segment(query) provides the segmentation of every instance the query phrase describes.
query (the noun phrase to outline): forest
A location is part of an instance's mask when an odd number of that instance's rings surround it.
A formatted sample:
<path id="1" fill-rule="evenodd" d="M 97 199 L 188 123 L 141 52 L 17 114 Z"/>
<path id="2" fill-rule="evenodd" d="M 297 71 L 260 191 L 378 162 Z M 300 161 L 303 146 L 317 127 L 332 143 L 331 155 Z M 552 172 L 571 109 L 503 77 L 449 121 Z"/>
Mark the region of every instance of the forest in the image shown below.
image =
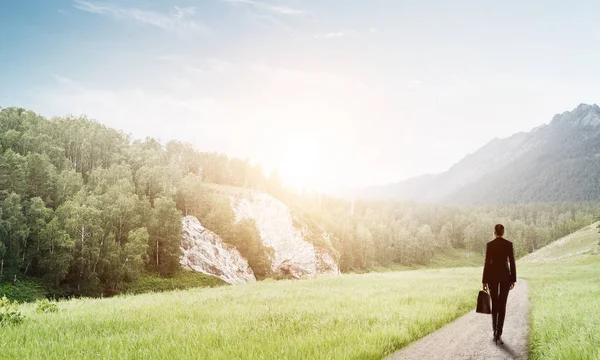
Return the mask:
<path id="1" fill-rule="evenodd" d="M 267 176 L 261 167 L 247 159 L 230 158 L 223 154 L 196 151 L 193 145 L 172 140 L 165 143 L 153 138 L 138 139 L 84 117 L 60 117 L 49 119 L 21 108 L 0 108 L 0 283 L 34 278 L 43 285 L 49 295 L 68 296 L 96 296 L 117 294 L 145 274 L 169 278 L 181 271 L 179 265 L 182 216 L 195 214 L 202 223 L 240 251 L 247 258 L 258 279 L 270 277 L 270 250 L 263 245 L 253 221 L 234 222 L 228 202 L 212 193 L 205 184 L 218 184 L 234 186 L 268 193 L 288 204 L 294 216 L 308 226 L 311 241 L 320 246 L 317 234 L 328 233 L 343 272 L 368 270 L 374 266 L 427 264 L 436 251 L 457 248 L 482 253 L 496 222 L 503 222 L 507 228 L 507 237 L 514 242 L 518 257 L 595 221 L 598 204 L 591 202 L 571 202 L 479 207 L 465 207 L 389 202 L 350 201 L 310 192 L 299 193 L 284 187 L 275 170 Z"/>

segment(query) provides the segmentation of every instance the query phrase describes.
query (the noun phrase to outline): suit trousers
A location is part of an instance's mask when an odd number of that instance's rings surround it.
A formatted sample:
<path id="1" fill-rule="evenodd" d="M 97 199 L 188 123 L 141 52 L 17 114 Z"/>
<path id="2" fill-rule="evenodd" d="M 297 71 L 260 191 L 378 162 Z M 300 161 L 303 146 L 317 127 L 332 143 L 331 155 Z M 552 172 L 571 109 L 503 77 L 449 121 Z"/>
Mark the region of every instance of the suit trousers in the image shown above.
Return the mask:
<path id="1" fill-rule="evenodd" d="M 493 282 L 488 284 L 492 303 L 492 320 L 493 330 L 497 331 L 498 336 L 502 335 L 504 322 L 505 318 L 507 300 L 511 283 L 509 282 Z"/>

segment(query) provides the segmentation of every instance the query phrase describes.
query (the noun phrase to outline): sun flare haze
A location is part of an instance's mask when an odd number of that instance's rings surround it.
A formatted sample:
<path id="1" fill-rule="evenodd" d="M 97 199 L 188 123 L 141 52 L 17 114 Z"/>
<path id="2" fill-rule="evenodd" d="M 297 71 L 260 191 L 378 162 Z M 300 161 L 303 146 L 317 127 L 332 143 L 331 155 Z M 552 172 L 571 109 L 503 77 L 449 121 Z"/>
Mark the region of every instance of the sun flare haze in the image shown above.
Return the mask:
<path id="1" fill-rule="evenodd" d="M 0 0 L 0 360 L 129 359 L 355 360 L 462 359 L 600 360 L 600 95 L 600 1 L 359 0 Z"/>
<path id="2" fill-rule="evenodd" d="M 587 20 L 590 11 L 558 4 L 539 9 L 534 2 L 526 4 L 490 4 L 475 6 L 476 2 L 438 5 L 401 1 L 246 1 L 218 0 L 169 2 L 135 1 L 62 0 L 58 1 L 2 2 L 0 103 L 34 108 L 46 116 L 84 115 L 142 139 L 147 136 L 188 142 L 200 150 L 221 152 L 261 164 L 266 169 L 277 168 L 283 180 L 295 188 L 330 189 L 389 183 L 420 174 L 441 172 L 491 139 L 529 130 L 544 122 L 555 113 L 583 101 L 593 102 L 591 95 L 600 92 L 594 69 L 584 70 L 599 60 L 597 24 Z M 579 20 L 559 30 L 552 19 L 557 16 Z"/>

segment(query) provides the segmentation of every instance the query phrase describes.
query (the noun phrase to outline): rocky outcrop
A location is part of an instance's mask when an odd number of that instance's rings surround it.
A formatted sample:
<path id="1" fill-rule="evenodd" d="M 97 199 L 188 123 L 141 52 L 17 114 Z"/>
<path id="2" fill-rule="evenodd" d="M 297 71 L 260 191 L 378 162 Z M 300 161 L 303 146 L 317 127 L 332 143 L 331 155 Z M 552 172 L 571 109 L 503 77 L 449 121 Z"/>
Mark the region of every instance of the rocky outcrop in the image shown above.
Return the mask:
<path id="1" fill-rule="evenodd" d="M 267 194 L 253 193 L 248 196 L 231 198 L 231 205 L 236 215 L 236 222 L 245 219 L 253 219 L 265 246 L 273 248 L 274 254 L 272 261 L 272 271 L 276 274 L 297 278 L 306 277 L 313 277 L 318 274 L 340 274 L 339 267 L 334 257 L 327 249 L 316 247 L 304 238 L 301 230 L 295 227 L 292 218 L 289 207 L 282 202 Z M 328 243 L 328 239 L 324 233 L 324 238 Z"/>
<path id="2" fill-rule="evenodd" d="M 319 247 L 315 247 L 316 257 L 317 261 L 316 265 L 318 273 L 323 274 L 331 274 L 336 275 L 340 274 L 340 270 L 337 262 L 333 255 L 327 250 Z"/>
<path id="3" fill-rule="evenodd" d="M 581 104 L 573 110 L 561 113 L 554 116 L 551 123 L 552 126 L 564 128 L 565 127 L 595 128 L 600 126 L 600 107 L 596 104 L 591 105 L 587 104 Z"/>
<path id="4" fill-rule="evenodd" d="M 181 249 L 183 254 L 180 260 L 180 264 L 184 269 L 191 270 L 219 277 L 230 284 L 236 284 L 256 281 L 254 274 L 247 261 L 241 255 L 238 250 L 234 247 L 224 243 L 219 236 L 203 227 L 195 216 L 186 216 L 183 220 Z"/>

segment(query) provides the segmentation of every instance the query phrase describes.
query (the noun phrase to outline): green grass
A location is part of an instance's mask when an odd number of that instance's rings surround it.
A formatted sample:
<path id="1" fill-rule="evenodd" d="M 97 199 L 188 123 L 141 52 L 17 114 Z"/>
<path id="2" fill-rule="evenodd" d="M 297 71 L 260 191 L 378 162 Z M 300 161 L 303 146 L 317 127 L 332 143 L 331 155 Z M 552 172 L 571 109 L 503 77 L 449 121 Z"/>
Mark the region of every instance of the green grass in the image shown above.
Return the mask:
<path id="1" fill-rule="evenodd" d="M 93 359 L 173 359 L 379 359 L 430 333 L 472 309 L 480 283 L 482 255 L 472 253 L 466 262 L 466 253 L 457 250 L 450 253 L 434 255 L 433 266 L 476 266 L 450 269 L 426 269 L 388 273 L 355 274 L 296 281 L 268 281 L 238 286 L 221 286 L 220 279 L 187 272 L 169 280 L 143 276 L 129 291 L 168 290 L 198 286 L 213 287 L 137 295 L 124 295 L 106 299 L 75 299 L 58 303 L 59 313 L 38 313 L 34 304 L 24 304 L 22 310 L 26 320 L 21 324 L 3 328 L 0 343 L 1 359 L 57 359 L 70 358 Z M 519 261 L 519 276 L 528 279 L 532 301 L 530 359 L 600 359 L 600 255 L 597 244 L 599 236 L 595 227 L 588 227 L 534 254 Z"/>
<path id="2" fill-rule="evenodd" d="M 433 258 L 429 261 L 428 267 L 437 268 L 469 267 L 482 267 L 484 264 L 484 258 L 482 254 L 478 252 L 471 252 L 461 249 L 449 249 L 447 250 L 435 252 Z"/>
<path id="3" fill-rule="evenodd" d="M 469 252 L 463 249 L 450 249 L 442 251 L 436 251 L 433 256 L 427 264 L 413 265 L 401 265 L 397 264 L 386 266 L 375 266 L 363 271 L 356 271 L 359 272 L 385 272 L 400 271 L 424 269 L 461 268 L 459 267 L 482 267 L 484 263 L 484 259 L 482 254 L 474 252 Z"/>
<path id="4" fill-rule="evenodd" d="M 544 359 L 600 359 L 600 287 L 600 256 L 597 245 L 599 237 L 595 224 L 560 240 L 559 244 L 551 244 L 549 249 L 543 249 L 523 259 L 518 266 L 520 276 L 528 280 L 532 305 L 531 314 L 530 353 L 531 360 Z"/>
<path id="5" fill-rule="evenodd" d="M 180 271 L 175 276 L 167 278 L 159 277 L 149 274 L 143 275 L 132 283 L 126 283 L 124 289 L 120 292 L 131 294 L 139 294 L 153 292 L 158 292 L 196 288 L 212 287 L 228 285 L 226 282 L 217 277 L 190 271 Z M 69 296 L 68 292 L 57 290 L 54 292 L 45 288 L 43 283 L 39 279 L 31 278 L 17 280 L 16 286 L 9 282 L 4 282 L 0 283 L 0 297 L 5 296 L 10 300 L 16 300 L 21 303 L 31 302 L 48 297 L 64 298 Z"/>
<path id="6" fill-rule="evenodd" d="M 168 278 L 159 277 L 149 274 L 143 275 L 132 283 L 128 284 L 124 292 L 131 294 L 139 294 L 153 292 L 158 292 L 176 290 L 181 290 L 193 288 L 213 287 L 218 286 L 228 285 L 225 281 L 217 277 L 197 272 L 187 271 L 180 271 L 175 276 Z"/>
<path id="7" fill-rule="evenodd" d="M 0 297 L 5 296 L 11 300 L 16 300 L 20 302 L 32 302 L 38 299 L 42 299 L 46 297 L 46 292 L 40 281 L 37 279 L 19 279 L 14 286 L 10 281 L 0 283 Z"/>
<path id="8" fill-rule="evenodd" d="M 108 299 L 76 299 L 59 303 L 59 313 L 38 315 L 33 304 L 23 306 L 25 321 L 19 325 L 2 329 L 0 344 L 3 359 L 63 359 L 67 358 L 134 359 L 378 359 L 433 331 L 472 309 L 479 286 L 479 269 L 428 270 L 322 277 L 310 280 L 266 281 L 252 284 L 151 294 L 120 296 Z"/>

